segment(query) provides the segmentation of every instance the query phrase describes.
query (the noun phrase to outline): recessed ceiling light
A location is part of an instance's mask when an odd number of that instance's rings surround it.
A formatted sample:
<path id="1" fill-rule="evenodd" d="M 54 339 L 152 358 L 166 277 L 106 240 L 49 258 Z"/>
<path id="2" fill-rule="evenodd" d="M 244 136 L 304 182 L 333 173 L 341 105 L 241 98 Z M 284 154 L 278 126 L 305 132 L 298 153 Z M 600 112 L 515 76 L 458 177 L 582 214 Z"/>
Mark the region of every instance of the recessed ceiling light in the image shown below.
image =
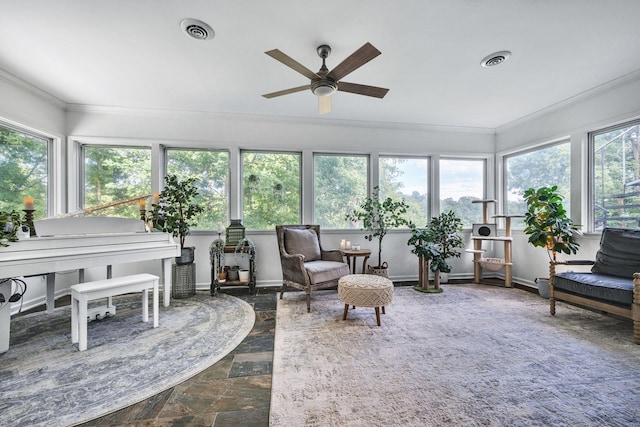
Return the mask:
<path id="1" fill-rule="evenodd" d="M 181 29 L 189 36 L 195 39 L 200 40 L 205 40 L 213 38 L 215 34 L 213 29 L 209 25 L 202 21 L 188 18 L 183 20 L 180 24 Z"/>
<path id="2" fill-rule="evenodd" d="M 500 51 L 491 54 L 487 56 L 480 62 L 483 67 L 489 67 L 496 66 L 503 63 L 505 61 L 511 56 L 511 52 L 507 51 Z"/>

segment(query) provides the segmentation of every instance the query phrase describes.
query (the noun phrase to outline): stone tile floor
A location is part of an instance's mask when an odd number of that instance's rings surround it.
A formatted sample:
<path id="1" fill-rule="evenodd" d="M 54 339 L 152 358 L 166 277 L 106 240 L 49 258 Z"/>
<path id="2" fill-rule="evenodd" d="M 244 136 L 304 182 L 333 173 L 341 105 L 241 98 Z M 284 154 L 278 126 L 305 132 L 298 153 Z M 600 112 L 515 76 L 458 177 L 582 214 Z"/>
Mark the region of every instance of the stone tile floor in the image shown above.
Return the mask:
<path id="1" fill-rule="evenodd" d="M 246 338 L 228 355 L 212 366 L 188 380 L 149 399 L 81 425 L 86 427 L 121 426 L 166 426 L 260 427 L 269 425 L 269 416 L 272 370 L 278 288 L 256 288 L 256 295 L 249 295 L 248 289 L 244 287 L 223 289 L 223 292 L 239 297 L 253 306 L 256 316 L 254 327 Z"/>

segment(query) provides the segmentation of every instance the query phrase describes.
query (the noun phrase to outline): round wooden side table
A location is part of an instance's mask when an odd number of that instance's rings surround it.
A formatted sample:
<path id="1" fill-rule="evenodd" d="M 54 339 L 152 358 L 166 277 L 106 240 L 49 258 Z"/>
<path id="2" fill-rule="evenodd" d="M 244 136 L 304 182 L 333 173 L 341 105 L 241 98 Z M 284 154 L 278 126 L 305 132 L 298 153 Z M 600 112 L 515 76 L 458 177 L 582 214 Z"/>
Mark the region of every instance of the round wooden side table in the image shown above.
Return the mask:
<path id="1" fill-rule="evenodd" d="M 346 258 L 346 262 L 350 267 L 352 274 L 356 274 L 356 261 L 357 257 L 363 257 L 362 270 L 362 274 L 365 274 L 366 268 L 366 264 L 368 259 L 371 254 L 371 251 L 367 249 L 356 250 L 348 249 L 339 249 Z"/>

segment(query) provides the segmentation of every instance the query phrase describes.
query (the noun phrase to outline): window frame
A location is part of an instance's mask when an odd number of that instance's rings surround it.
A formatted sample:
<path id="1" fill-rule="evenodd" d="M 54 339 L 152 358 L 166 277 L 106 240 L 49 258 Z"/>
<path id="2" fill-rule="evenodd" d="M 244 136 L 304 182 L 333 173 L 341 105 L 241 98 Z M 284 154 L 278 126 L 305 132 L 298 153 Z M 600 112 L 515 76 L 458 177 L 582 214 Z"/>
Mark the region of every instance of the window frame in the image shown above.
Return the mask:
<path id="1" fill-rule="evenodd" d="M 47 178 L 46 193 L 46 207 L 45 214 L 47 217 L 52 215 L 56 210 L 55 204 L 56 183 L 54 168 L 55 163 L 54 158 L 54 141 L 59 139 L 47 134 L 0 118 L 0 126 L 5 128 L 28 136 L 42 141 L 46 146 L 46 174 Z"/>
<path id="2" fill-rule="evenodd" d="M 244 197 L 245 193 L 244 182 L 244 166 L 243 157 L 244 153 L 275 154 L 279 154 L 294 155 L 298 156 L 300 168 L 298 178 L 298 190 L 300 195 L 298 203 L 299 214 L 298 223 L 302 223 L 303 219 L 303 211 L 304 201 L 303 186 L 304 164 L 304 156 L 302 151 L 284 150 L 254 149 L 239 149 L 238 154 L 238 168 L 237 172 L 238 180 L 238 192 L 237 194 L 239 218 L 242 218 L 243 224 L 245 224 Z M 253 229 L 247 227 L 247 230 L 251 230 L 253 232 L 259 232 L 272 231 L 271 228 L 263 229 Z"/>
<path id="3" fill-rule="evenodd" d="M 500 175 L 501 179 L 500 186 L 502 199 L 500 204 L 503 214 L 510 215 L 524 215 L 524 212 L 520 213 L 509 212 L 508 170 L 507 163 L 508 159 L 514 157 L 532 153 L 560 145 L 565 144 L 569 147 L 569 167 L 573 170 L 572 153 L 572 145 L 570 136 L 565 136 L 556 139 L 529 146 L 525 148 L 505 153 L 500 155 L 501 159 L 501 171 Z M 524 227 L 518 223 L 517 218 L 515 222 L 512 219 L 511 226 L 512 230 L 522 230 Z M 571 188 L 572 182 L 571 176 L 574 171 L 570 171 L 568 178 L 569 182 L 569 192 L 568 197 L 571 197 L 573 189 Z M 573 202 L 570 198 L 569 203 Z M 566 208 L 566 199 L 564 202 Z"/>
<path id="4" fill-rule="evenodd" d="M 320 156 L 345 157 L 360 157 L 365 159 L 366 169 L 366 196 L 370 196 L 373 190 L 372 185 L 372 153 L 365 153 L 359 152 L 355 153 L 351 152 L 347 153 L 343 152 L 329 151 L 312 151 L 311 172 L 312 177 L 311 188 L 311 210 L 310 215 L 314 224 L 319 224 L 319 220 L 316 216 L 316 206 L 315 202 L 316 198 L 316 184 L 317 180 L 316 175 L 316 158 Z M 346 226 L 343 228 L 332 228 L 326 227 L 322 230 L 333 231 L 353 230 Z M 376 174 L 378 171 L 376 165 Z"/>
<path id="5" fill-rule="evenodd" d="M 595 142 L 595 135 L 602 134 L 628 127 L 640 126 L 640 118 L 635 118 L 626 121 L 587 132 L 587 164 L 586 168 L 587 172 L 586 180 L 587 192 L 587 201 L 582 205 L 586 206 L 587 214 L 582 216 L 586 218 L 587 225 L 587 232 L 594 233 L 601 233 L 601 231 L 596 229 L 595 224 L 596 217 L 595 212 L 596 182 L 595 184 L 596 175 L 595 171 L 596 165 Z"/>

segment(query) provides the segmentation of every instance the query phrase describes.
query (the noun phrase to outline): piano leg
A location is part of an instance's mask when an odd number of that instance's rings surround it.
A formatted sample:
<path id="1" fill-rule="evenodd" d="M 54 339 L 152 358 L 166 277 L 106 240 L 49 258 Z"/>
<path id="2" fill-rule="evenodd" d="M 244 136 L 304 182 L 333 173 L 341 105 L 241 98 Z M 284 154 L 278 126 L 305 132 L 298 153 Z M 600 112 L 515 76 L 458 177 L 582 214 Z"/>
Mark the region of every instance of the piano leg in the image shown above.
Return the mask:
<path id="1" fill-rule="evenodd" d="M 46 284 L 47 291 L 46 302 L 46 310 L 47 314 L 53 314 L 55 306 L 55 273 L 48 273 L 46 277 L 47 286 Z"/>
<path id="2" fill-rule="evenodd" d="M 163 268 L 162 267 L 163 285 L 163 303 L 165 307 L 169 307 L 170 303 L 171 285 L 171 279 L 172 275 L 171 271 L 172 265 L 172 258 L 166 258 L 162 260 L 162 264 Z"/>

